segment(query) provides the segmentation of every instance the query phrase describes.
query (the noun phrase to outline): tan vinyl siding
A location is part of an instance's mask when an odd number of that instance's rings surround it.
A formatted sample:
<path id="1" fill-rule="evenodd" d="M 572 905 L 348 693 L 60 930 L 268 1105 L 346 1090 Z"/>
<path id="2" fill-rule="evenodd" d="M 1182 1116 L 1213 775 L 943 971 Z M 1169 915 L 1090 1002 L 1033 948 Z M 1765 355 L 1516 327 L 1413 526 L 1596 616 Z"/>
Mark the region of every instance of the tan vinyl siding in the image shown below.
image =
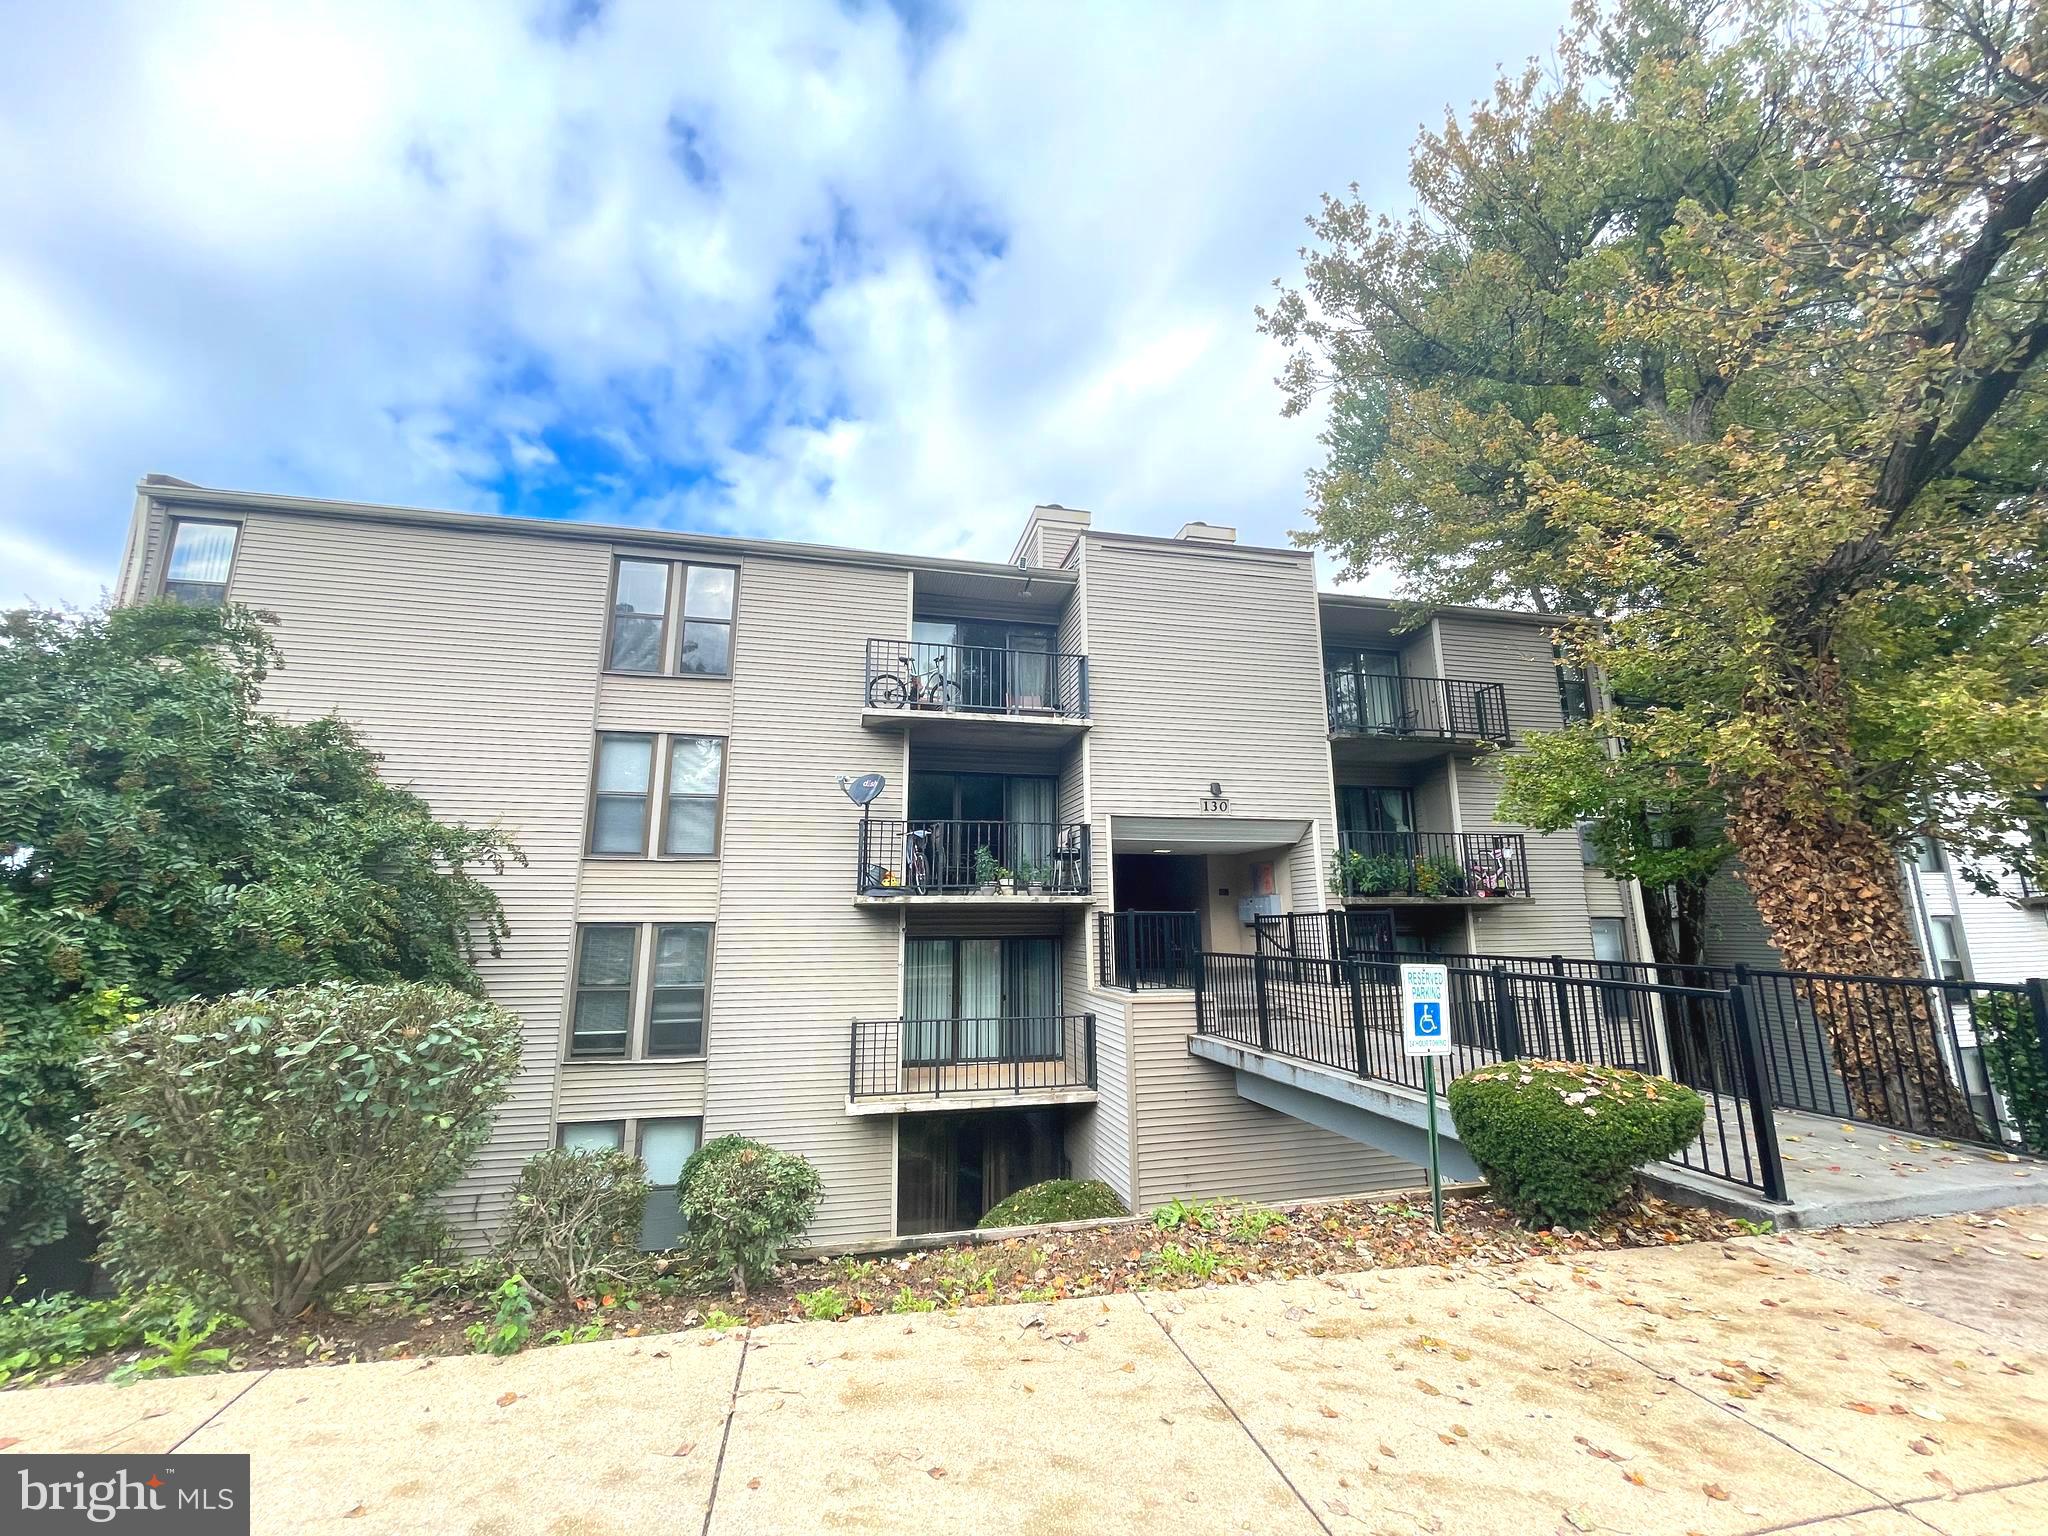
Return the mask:
<path id="1" fill-rule="evenodd" d="M 644 1060 L 568 1063 L 561 1067 L 556 1110 L 557 1123 L 626 1118 L 697 1117 L 704 1113 L 707 1068 L 703 1061 Z"/>
<path id="2" fill-rule="evenodd" d="M 1588 917 L 1603 918 L 1626 918 L 1630 915 L 1625 888 L 1611 877 L 1594 868 L 1582 866 L 1582 879 Z"/>
<path id="3" fill-rule="evenodd" d="M 1416 1185 L 1422 1177 L 1418 1169 L 1396 1158 L 1238 1097 L 1231 1071 L 1188 1054 L 1186 1042 L 1194 1029 L 1193 1001 L 1189 994 L 1134 995 L 1129 1002 L 1129 1026 L 1143 1118 L 1138 1155 L 1139 1206 L 1149 1209 L 1177 1197 L 1209 1199 L 1233 1195 L 1266 1202 L 1326 1197 Z"/>
<path id="4" fill-rule="evenodd" d="M 858 812 L 837 788 L 836 776 L 892 766 L 903 748 L 889 736 L 862 728 L 859 707 L 865 639 L 899 626 L 908 601 L 908 574 L 817 563 L 750 558 L 742 564 L 731 739 L 728 750 L 720 915 L 716 941 L 705 1134 L 742 1132 L 812 1158 L 824 1178 L 825 1199 L 810 1235 L 818 1243 L 876 1238 L 893 1232 L 893 1127 L 887 1118 L 848 1115 L 845 1107 L 851 1020 L 896 1016 L 900 1005 L 900 925 L 896 915 L 853 906 Z M 893 770 L 874 816 L 903 816 L 904 780 Z"/>
<path id="5" fill-rule="evenodd" d="M 730 735 L 734 684 L 729 680 L 688 676 L 633 676 L 606 674 L 596 680 L 598 695 L 596 725 L 601 730 L 635 730 L 723 736 Z M 735 669 L 743 665 L 736 654 Z"/>
<path id="6" fill-rule="evenodd" d="M 1783 969 L 1783 958 L 1771 940 L 1748 889 L 1741 879 L 1739 859 L 1733 859 L 1713 876 L 1707 887 L 1703 958 L 1710 963 L 1723 965 L 1746 964 L 1755 968 Z"/>
<path id="7" fill-rule="evenodd" d="M 1494 753 L 1456 764 L 1453 770 L 1462 832 L 1512 831 L 1524 835 L 1531 898 L 1473 911 L 1474 946 L 1480 953 L 1591 955 L 1586 881 L 1576 831 L 1541 833 L 1495 818 L 1503 783 L 1504 754 Z M 1548 633 L 1535 625 L 1442 614 L 1435 619 L 1446 676 L 1502 684 L 1510 729 L 1517 741 L 1534 732 L 1560 730 L 1564 724 Z"/>
<path id="8" fill-rule="evenodd" d="M 274 612 L 286 664 L 264 684 L 264 706 L 297 721 L 333 714 L 354 724 L 384 759 L 382 776 L 423 795 L 440 818 L 504 825 L 528 860 L 495 880 L 511 929 L 502 957 L 479 962 L 489 993 L 525 1022 L 524 1065 L 487 1146 L 446 1202 L 457 1235 L 472 1245 L 489 1237 L 520 1164 L 551 1143 L 550 1115 L 591 756 L 592 709 L 609 559 L 604 549 L 500 532 L 413 529 L 254 513 L 245 516 L 230 588 L 231 600 Z"/>

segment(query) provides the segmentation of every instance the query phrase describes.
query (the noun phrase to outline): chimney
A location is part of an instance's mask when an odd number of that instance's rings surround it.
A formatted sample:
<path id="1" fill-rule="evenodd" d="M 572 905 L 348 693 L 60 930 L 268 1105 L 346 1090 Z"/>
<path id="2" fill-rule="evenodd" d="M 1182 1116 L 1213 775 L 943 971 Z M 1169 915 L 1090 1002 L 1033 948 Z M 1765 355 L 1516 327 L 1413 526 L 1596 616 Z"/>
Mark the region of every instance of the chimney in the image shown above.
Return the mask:
<path id="1" fill-rule="evenodd" d="M 1091 515 L 1087 510 L 1066 508 L 1056 503 L 1034 506 L 1011 557 L 1011 563 L 1040 568 L 1059 568 L 1065 563 L 1081 536 L 1090 526 Z"/>
<path id="2" fill-rule="evenodd" d="M 1183 524 L 1175 536 L 1178 540 L 1201 543 L 1234 544 L 1237 536 L 1235 528 L 1195 521 Z"/>

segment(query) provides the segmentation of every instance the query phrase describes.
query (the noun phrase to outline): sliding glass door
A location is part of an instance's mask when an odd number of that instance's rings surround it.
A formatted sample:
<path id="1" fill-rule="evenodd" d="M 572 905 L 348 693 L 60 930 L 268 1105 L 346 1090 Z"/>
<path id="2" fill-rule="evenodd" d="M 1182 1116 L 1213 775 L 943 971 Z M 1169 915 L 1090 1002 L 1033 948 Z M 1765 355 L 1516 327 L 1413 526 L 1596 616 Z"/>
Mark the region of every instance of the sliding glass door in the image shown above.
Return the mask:
<path id="1" fill-rule="evenodd" d="M 903 1038 L 904 1061 L 915 1064 L 955 1060 L 1051 1059 L 1064 1054 L 1060 1028 L 1058 941 L 1052 938 L 915 938 L 907 940 Z"/>
<path id="2" fill-rule="evenodd" d="M 1333 730 L 1399 732 L 1403 718 L 1399 657 L 1393 652 L 1355 651 L 1325 651 L 1325 664 L 1330 706 L 1330 725 Z"/>

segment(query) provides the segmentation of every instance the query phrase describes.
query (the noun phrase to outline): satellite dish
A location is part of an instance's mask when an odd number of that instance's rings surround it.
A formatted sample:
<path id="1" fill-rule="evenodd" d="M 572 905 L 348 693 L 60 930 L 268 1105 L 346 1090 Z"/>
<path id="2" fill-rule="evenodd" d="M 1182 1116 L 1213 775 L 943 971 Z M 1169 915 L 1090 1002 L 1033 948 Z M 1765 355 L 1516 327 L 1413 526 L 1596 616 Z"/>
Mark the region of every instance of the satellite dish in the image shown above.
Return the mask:
<path id="1" fill-rule="evenodd" d="M 884 776 L 878 773 L 869 773 L 851 778 L 842 775 L 838 779 L 838 785 L 853 803 L 865 808 L 880 795 L 886 784 Z"/>

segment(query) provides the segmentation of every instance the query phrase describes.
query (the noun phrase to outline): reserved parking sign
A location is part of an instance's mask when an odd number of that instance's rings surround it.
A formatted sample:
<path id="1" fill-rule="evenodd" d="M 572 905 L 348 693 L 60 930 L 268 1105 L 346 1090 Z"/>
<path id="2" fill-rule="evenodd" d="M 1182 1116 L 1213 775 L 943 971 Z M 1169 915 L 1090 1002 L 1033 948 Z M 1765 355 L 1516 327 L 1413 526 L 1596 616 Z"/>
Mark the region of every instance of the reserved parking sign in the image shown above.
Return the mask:
<path id="1" fill-rule="evenodd" d="M 1448 1056 L 1452 1050 L 1449 1016 L 1448 973 L 1445 964 L 1401 964 L 1401 1008 L 1404 1053 L 1412 1057 Z"/>

